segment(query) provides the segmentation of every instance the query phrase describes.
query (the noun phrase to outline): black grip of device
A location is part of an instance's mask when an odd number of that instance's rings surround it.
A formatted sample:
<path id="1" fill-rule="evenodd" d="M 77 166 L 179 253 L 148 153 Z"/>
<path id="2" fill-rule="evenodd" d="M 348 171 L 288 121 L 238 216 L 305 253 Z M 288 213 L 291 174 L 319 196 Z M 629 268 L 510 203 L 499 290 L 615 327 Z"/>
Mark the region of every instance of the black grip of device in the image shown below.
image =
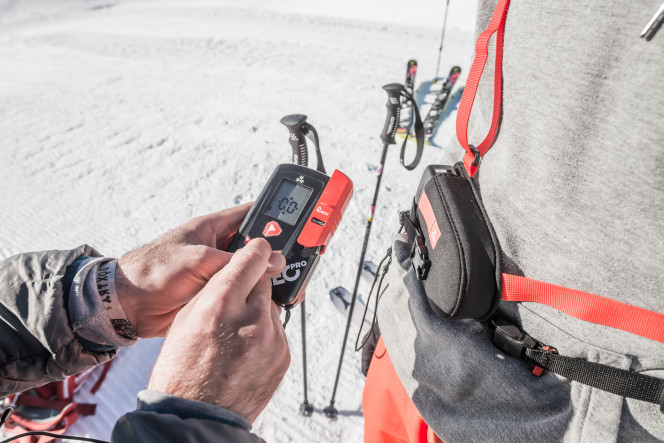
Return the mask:
<path id="1" fill-rule="evenodd" d="M 400 99 L 402 90 L 404 89 L 404 85 L 397 83 L 393 83 L 383 86 L 383 89 L 388 93 L 388 99 L 386 104 L 387 110 L 387 114 L 385 124 L 380 137 L 385 144 L 396 144 L 395 137 L 400 117 L 401 103 Z"/>
<path id="2" fill-rule="evenodd" d="M 305 135 L 308 130 L 306 128 L 306 122 L 307 116 L 300 114 L 292 114 L 283 117 L 280 121 L 283 124 L 289 129 L 289 142 L 291 145 L 293 153 L 293 162 L 298 165 L 308 167 L 308 152 Z"/>

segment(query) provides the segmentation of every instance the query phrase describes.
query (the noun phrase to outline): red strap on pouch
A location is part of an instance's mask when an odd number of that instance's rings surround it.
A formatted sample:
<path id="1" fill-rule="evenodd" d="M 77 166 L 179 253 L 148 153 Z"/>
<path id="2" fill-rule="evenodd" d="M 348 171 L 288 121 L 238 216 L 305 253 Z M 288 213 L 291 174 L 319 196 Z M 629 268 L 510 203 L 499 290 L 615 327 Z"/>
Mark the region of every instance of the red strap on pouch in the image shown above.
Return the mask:
<path id="1" fill-rule="evenodd" d="M 456 125 L 457 139 L 466 152 L 462 159 L 467 172 L 472 178 L 477 172 L 481 159 L 489 150 L 495 139 L 499 124 L 502 99 L 503 75 L 503 37 L 510 0 L 499 0 L 489 25 L 479 36 L 475 45 L 475 58 L 468 77 L 457 115 Z M 600 296 L 515 275 L 503 274 L 501 300 L 519 302 L 529 302 L 545 304 L 581 320 L 614 328 L 664 343 L 664 314 L 641 308 Z M 496 34 L 496 50 L 493 92 L 493 114 L 489 131 L 483 141 L 476 147 L 468 143 L 468 124 L 480 81 L 489 55 L 489 42 L 493 34 Z"/>
<path id="2" fill-rule="evenodd" d="M 469 176 L 474 176 L 477 171 L 481 157 L 485 155 L 491 147 L 494 141 L 500 119 L 502 88 L 502 73 L 503 39 L 505 20 L 510 0 L 499 0 L 489 25 L 478 37 L 475 49 L 475 58 L 468 76 L 463 94 L 460 103 L 456 121 L 456 130 L 458 141 L 466 151 L 463 161 Z M 496 44 L 494 86 L 494 103 L 491 127 L 486 137 L 476 148 L 468 143 L 468 125 L 470 116 L 480 80 L 488 57 L 488 47 L 491 36 L 496 32 Z"/>
<path id="3" fill-rule="evenodd" d="M 507 274 L 502 274 L 502 285 L 501 300 L 519 302 L 533 302 L 547 305 L 578 319 L 626 331 L 647 338 L 664 343 L 664 314 L 648 310 L 600 296 L 519 276 Z"/>
<path id="4" fill-rule="evenodd" d="M 472 177 L 476 174 L 481 159 L 488 151 L 494 142 L 500 119 L 502 91 L 502 67 L 504 26 L 510 0 L 499 0 L 487 29 L 480 34 L 476 42 L 475 56 L 460 103 L 456 121 L 457 140 L 466 151 L 463 161 L 468 174 Z M 647 338 L 664 343 L 664 314 L 648 310 L 593 294 L 513 275 L 503 274 L 501 299 L 506 301 L 521 302 L 533 302 L 547 305 L 578 319 L 626 331 Z M 494 102 L 491 126 L 485 139 L 476 147 L 468 143 L 468 124 L 480 80 L 488 58 L 488 47 L 491 36 L 496 33 L 494 88 Z"/>

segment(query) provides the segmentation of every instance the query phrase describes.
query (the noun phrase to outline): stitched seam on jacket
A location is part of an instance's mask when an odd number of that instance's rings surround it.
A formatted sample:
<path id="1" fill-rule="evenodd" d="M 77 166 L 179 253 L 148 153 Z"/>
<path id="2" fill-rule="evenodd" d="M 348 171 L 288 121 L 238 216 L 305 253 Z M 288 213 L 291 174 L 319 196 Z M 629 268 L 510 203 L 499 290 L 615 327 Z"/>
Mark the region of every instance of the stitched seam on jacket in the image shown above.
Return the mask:
<path id="1" fill-rule="evenodd" d="M 103 312 L 91 316 L 85 317 L 77 321 L 74 324 L 70 325 L 74 328 L 74 332 L 76 332 L 75 329 L 81 326 L 85 323 L 89 321 L 94 320 L 105 317 L 109 317 L 105 310 Z"/>
<path id="2" fill-rule="evenodd" d="M 581 385 L 581 389 L 587 393 L 584 404 L 584 412 L 579 431 L 579 435 L 582 441 L 585 433 L 585 429 L 590 419 L 590 412 L 592 400 L 594 396 L 595 389 L 587 385 L 576 382 Z M 575 382 L 570 379 L 570 385 Z"/>

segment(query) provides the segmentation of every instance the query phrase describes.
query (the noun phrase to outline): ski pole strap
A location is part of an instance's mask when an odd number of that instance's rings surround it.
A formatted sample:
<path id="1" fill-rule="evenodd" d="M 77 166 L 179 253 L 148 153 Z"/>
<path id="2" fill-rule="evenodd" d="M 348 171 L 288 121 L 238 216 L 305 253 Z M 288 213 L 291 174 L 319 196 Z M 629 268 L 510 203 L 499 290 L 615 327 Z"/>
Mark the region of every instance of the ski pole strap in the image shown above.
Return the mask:
<path id="1" fill-rule="evenodd" d="M 409 136 L 409 132 L 408 130 L 401 148 L 400 159 L 402 165 L 408 170 L 412 170 L 416 168 L 420 161 L 422 156 L 424 144 L 424 128 L 418 108 L 413 96 L 404 89 L 401 91 L 401 95 L 412 103 L 412 111 L 415 115 L 415 120 L 414 127 L 417 145 L 416 155 L 413 161 L 408 166 L 405 162 L 405 151 Z"/>
<path id="2" fill-rule="evenodd" d="M 605 391 L 618 395 L 660 405 L 660 410 L 664 413 L 664 380 L 632 371 L 624 370 L 579 358 L 568 357 L 559 355 L 555 350 L 535 349 L 525 349 L 525 358 L 545 369 L 571 380 Z"/>
<path id="3" fill-rule="evenodd" d="M 502 73 L 503 39 L 505 20 L 510 0 L 499 0 L 489 25 L 478 37 L 475 48 L 476 55 L 467 79 L 466 84 L 460 103 L 456 121 L 456 129 L 458 141 L 466 151 L 463 161 L 469 175 L 473 177 L 478 170 L 481 158 L 491 147 L 494 141 L 500 119 L 502 91 Z M 494 102 L 491 126 L 485 139 L 476 147 L 468 144 L 468 124 L 478 87 L 488 56 L 488 47 L 491 36 L 496 32 L 495 55 L 494 91 Z"/>
<path id="4" fill-rule="evenodd" d="M 502 285 L 501 300 L 517 302 L 533 302 L 547 305 L 579 319 L 632 333 L 647 338 L 664 343 L 664 314 L 648 310 L 597 295 L 555 285 L 519 276 L 507 274 L 502 274 Z"/>
<path id="5" fill-rule="evenodd" d="M 311 140 L 314 145 L 316 153 L 317 159 L 317 163 L 316 170 L 326 175 L 326 171 L 323 162 L 322 155 L 320 149 L 320 143 L 318 134 L 314 126 L 307 122 L 304 126 L 304 132 L 307 138 Z"/>

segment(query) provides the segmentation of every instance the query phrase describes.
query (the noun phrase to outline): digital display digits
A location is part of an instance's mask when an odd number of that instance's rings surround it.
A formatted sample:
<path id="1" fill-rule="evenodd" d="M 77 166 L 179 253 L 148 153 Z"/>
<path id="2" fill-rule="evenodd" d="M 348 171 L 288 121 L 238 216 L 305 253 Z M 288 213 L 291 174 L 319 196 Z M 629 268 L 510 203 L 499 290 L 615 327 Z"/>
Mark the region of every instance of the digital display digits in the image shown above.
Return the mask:
<path id="1" fill-rule="evenodd" d="M 280 221 L 282 221 L 290 225 L 296 225 L 302 210 L 306 205 L 313 191 L 311 188 L 298 184 L 290 180 L 284 179 L 279 185 L 268 204 L 264 213 Z"/>

